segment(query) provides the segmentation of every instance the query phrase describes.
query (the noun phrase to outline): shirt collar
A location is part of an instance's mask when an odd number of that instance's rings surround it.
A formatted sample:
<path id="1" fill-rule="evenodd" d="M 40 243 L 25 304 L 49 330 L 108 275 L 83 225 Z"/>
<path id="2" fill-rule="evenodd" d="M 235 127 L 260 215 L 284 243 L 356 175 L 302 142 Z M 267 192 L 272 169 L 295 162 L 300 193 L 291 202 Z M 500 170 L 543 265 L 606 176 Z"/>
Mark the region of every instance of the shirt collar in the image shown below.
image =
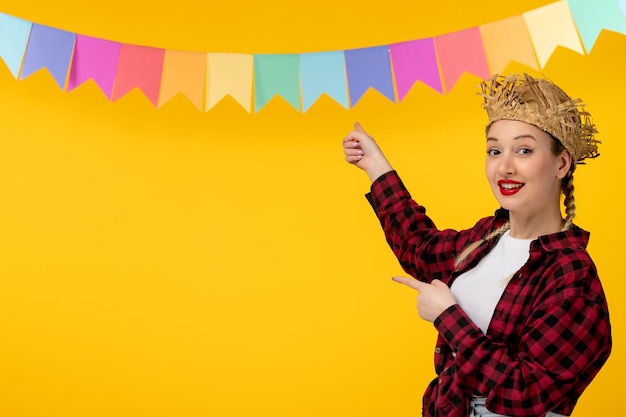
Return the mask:
<path id="1" fill-rule="evenodd" d="M 586 249 L 591 234 L 575 225 L 572 225 L 572 229 L 547 235 L 540 236 L 535 242 L 543 247 L 544 250 L 551 251 L 555 251 L 570 248 L 568 249 L 579 248 Z"/>
<path id="2" fill-rule="evenodd" d="M 573 224 L 571 230 L 569 230 L 541 236 L 531 243 L 531 248 L 535 245 L 540 245 L 545 251 L 552 251 L 561 250 L 567 248 L 571 248 L 580 247 L 584 249 L 587 247 L 589 239 L 590 233 Z M 499 209 L 495 211 L 495 217 L 502 222 L 509 220 L 509 211 L 500 207 Z"/>

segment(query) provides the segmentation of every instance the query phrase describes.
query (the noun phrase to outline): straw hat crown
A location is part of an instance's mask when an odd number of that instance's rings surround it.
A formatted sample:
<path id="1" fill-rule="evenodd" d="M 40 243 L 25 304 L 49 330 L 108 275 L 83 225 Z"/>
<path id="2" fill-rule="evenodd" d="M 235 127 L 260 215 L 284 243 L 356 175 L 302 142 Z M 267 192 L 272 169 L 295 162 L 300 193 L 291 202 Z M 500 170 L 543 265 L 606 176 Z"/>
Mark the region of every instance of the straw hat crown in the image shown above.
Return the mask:
<path id="1" fill-rule="evenodd" d="M 526 74 L 517 74 L 502 76 L 497 74 L 482 82 L 480 86 L 484 100 L 483 105 L 489 117 L 489 125 L 499 120 L 516 120 L 531 124 L 548 133 L 560 141 L 573 157 L 575 161 L 580 162 L 587 158 L 599 157 L 598 148 L 599 141 L 593 137 L 598 132 L 591 120 L 590 114 L 586 112 L 580 99 L 572 99 L 560 88 L 550 81 L 543 79 L 536 79 Z"/>

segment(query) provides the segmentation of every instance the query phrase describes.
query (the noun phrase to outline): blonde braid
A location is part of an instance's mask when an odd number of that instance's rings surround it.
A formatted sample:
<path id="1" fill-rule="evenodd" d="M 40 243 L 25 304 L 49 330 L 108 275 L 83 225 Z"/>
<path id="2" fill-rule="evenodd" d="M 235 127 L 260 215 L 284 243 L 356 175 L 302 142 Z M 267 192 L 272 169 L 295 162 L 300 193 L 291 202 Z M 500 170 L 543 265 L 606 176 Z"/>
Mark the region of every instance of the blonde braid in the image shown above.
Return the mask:
<path id="1" fill-rule="evenodd" d="M 577 164 L 573 163 L 572 167 L 566 176 L 563 180 L 562 185 L 562 190 L 564 194 L 564 202 L 566 217 L 564 226 L 563 231 L 571 229 L 575 215 L 576 208 L 574 194 L 574 182 L 573 173 Z"/>
<path id="2" fill-rule="evenodd" d="M 466 260 L 469 255 L 473 252 L 483 243 L 496 237 L 501 235 L 505 232 L 510 228 L 510 222 L 508 221 L 501 226 L 490 233 L 482 239 L 474 242 L 468 245 L 457 257 L 455 261 L 455 268 L 457 268 Z"/>

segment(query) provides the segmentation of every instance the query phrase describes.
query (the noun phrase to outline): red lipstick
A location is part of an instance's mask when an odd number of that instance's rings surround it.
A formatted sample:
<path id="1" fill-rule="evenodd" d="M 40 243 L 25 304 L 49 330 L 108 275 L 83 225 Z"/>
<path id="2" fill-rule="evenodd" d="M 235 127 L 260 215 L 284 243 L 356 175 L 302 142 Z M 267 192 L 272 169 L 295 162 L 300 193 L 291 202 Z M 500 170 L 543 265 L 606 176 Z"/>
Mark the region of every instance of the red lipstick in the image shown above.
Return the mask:
<path id="1" fill-rule="evenodd" d="M 499 180 L 497 183 L 499 187 L 500 193 L 503 195 L 513 195 L 520 191 L 524 184 L 523 183 L 511 180 Z"/>

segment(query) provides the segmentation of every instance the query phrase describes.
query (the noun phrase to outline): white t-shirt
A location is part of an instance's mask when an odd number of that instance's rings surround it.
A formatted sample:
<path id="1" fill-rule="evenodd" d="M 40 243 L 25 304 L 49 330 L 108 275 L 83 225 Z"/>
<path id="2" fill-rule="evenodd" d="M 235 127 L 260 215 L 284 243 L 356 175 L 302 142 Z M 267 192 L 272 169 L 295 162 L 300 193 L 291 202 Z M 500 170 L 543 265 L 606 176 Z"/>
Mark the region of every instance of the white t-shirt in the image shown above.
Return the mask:
<path id="1" fill-rule="evenodd" d="M 456 278 L 451 287 L 452 292 L 461 307 L 475 324 L 480 327 L 483 333 L 487 335 L 487 330 L 497 304 L 501 297 L 508 282 L 509 277 L 522 267 L 529 258 L 529 247 L 532 239 L 521 239 L 511 238 L 508 229 L 500 238 L 496 245 L 475 267 Z"/>

